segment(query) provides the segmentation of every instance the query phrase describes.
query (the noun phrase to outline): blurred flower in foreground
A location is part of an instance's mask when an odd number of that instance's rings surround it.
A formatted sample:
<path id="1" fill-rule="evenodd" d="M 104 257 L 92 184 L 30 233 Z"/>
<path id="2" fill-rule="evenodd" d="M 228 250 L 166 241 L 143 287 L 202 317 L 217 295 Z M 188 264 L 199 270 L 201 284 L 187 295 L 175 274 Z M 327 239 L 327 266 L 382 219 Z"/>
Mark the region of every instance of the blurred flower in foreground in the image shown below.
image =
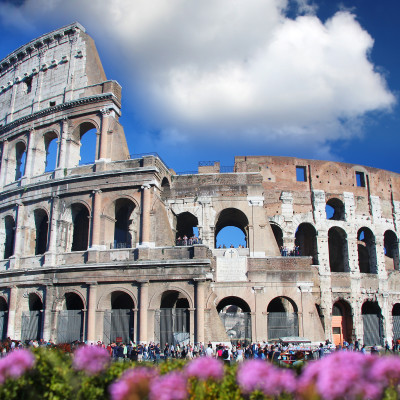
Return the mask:
<path id="1" fill-rule="evenodd" d="M 348 352 L 340 351 L 325 357 L 318 361 L 310 362 L 306 367 L 300 377 L 298 385 L 298 392 L 301 398 L 308 399 L 316 395 L 325 400 L 335 400 L 339 399 L 354 400 L 358 400 L 367 399 L 372 400 L 381 398 L 384 388 L 385 382 L 379 379 L 374 371 L 380 358 L 373 356 L 364 354 L 357 352 Z M 384 367 L 381 372 L 384 376 Z"/>
<path id="2" fill-rule="evenodd" d="M 283 393 L 293 393 L 296 389 L 296 380 L 294 374 L 291 370 L 278 368 L 264 361 L 258 360 L 252 360 L 244 363 L 240 366 L 237 375 L 237 382 L 244 394 L 249 394 L 257 389 L 262 392 L 267 396 L 277 397 Z"/>
<path id="3" fill-rule="evenodd" d="M 23 350 L 16 350 L 10 353 L 4 358 L 0 359 L 0 384 L 4 383 L 7 378 L 12 378 L 16 379 L 23 375 L 25 372 L 33 367 L 35 363 L 35 358 L 31 351 L 22 349 Z"/>
<path id="4" fill-rule="evenodd" d="M 222 380 L 224 376 L 224 368 L 222 363 L 215 358 L 205 357 L 200 357 L 190 362 L 186 367 L 185 372 L 188 377 L 194 377 L 200 380 L 206 381 L 207 379 Z"/>
<path id="5" fill-rule="evenodd" d="M 149 394 L 151 381 L 157 376 L 157 370 L 143 367 L 136 367 L 138 368 L 130 369 L 123 373 L 119 380 L 110 385 L 110 389 L 109 389 L 112 400 L 139 400 L 147 398 Z"/>
<path id="6" fill-rule="evenodd" d="M 151 386 L 149 400 L 182 400 L 186 399 L 188 395 L 187 386 L 187 381 L 185 377 L 181 372 L 174 371 L 162 376 L 157 378 L 152 381 Z"/>
<path id="7" fill-rule="evenodd" d="M 110 362 L 110 356 L 107 350 L 101 347 L 97 346 L 82 346 L 77 349 L 74 353 L 73 367 L 77 370 L 81 370 L 85 371 L 89 375 L 94 375 L 103 371 L 107 368 Z"/>

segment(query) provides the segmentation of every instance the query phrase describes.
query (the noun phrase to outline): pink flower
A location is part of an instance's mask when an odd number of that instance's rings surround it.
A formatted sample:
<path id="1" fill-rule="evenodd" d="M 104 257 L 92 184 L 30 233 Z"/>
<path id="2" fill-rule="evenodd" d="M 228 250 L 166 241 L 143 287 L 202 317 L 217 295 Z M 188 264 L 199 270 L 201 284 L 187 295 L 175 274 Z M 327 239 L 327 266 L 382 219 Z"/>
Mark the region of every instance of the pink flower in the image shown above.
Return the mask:
<path id="1" fill-rule="evenodd" d="M 305 368 L 299 380 L 298 389 L 299 394 L 304 398 L 309 397 L 310 390 L 317 393 L 323 400 L 336 400 L 345 398 L 346 400 L 367 399 L 376 399 L 380 398 L 384 389 L 384 382 L 380 380 L 373 374 L 378 358 L 376 357 L 355 352 L 346 352 L 340 351 L 325 357 L 318 361 L 310 363 Z"/>
<path id="2" fill-rule="evenodd" d="M 372 369 L 371 374 L 373 379 L 379 382 L 383 382 L 385 386 L 392 385 L 398 385 L 400 382 L 400 358 L 397 356 L 386 356 L 384 357 L 379 357 L 374 364 L 374 368 Z"/>
<path id="3" fill-rule="evenodd" d="M 119 380 L 110 385 L 109 392 L 112 400 L 123 400 L 147 398 L 150 390 L 150 382 L 157 376 L 157 372 L 153 369 L 142 367 L 131 369 L 124 372 Z"/>
<path id="4" fill-rule="evenodd" d="M 23 350 L 16 350 L 10 353 L 4 358 L 0 360 L 0 384 L 4 383 L 7 378 L 11 378 L 16 379 L 22 376 L 25 372 L 33 367 L 35 363 L 35 358 L 31 351 L 22 349 Z"/>
<path id="5" fill-rule="evenodd" d="M 191 377 L 195 377 L 200 380 L 204 381 L 208 379 L 220 380 L 223 379 L 224 373 L 224 368 L 222 363 L 215 358 L 205 357 L 201 357 L 196 359 L 195 359 L 188 364 L 185 370 L 187 376 Z"/>
<path id="6" fill-rule="evenodd" d="M 289 393 L 293 393 L 296 389 L 296 378 L 291 370 L 277 368 L 267 362 L 259 360 L 252 360 L 244 363 L 240 366 L 237 376 L 237 381 L 241 389 L 245 394 L 249 394 L 256 390 L 263 392 L 267 396 L 272 396 L 277 397 L 284 392 Z"/>
<path id="7" fill-rule="evenodd" d="M 174 371 L 159 377 L 154 380 L 151 385 L 149 400 L 184 400 L 188 397 L 187 386 L 187 381 L 183 374 L 179 372 Z"/>
<path id="8" fill-rule="evenodd" d="M 73 365 L 76 370 L 81 370 L 85 371 L 89 375 L 94 375 L 99 373 L 105 370 L 108 366 L 110 362 L 110 356 L 107 350 L 101 347 L 97 346 L 81 346 L 74 352 L 74 356 Z"/>

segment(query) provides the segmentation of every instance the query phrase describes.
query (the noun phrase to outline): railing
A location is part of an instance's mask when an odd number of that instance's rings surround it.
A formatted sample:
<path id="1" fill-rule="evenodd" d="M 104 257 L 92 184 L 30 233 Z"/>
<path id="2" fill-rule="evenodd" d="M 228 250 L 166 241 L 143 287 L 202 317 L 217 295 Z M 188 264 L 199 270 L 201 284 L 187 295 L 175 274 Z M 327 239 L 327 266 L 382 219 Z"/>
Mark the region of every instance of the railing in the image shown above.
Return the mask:
<path id="1" fill-rule="evenodd" d="M 219 163 L 219 161 L 199 161 L 198 164 L 198 166 L 213 166 L 217 163 Z"/>
<path id="2" fill-rule="evenodd" d="M 169 168 L 166 162 L 161 158 L 157 152 L 151 152 L 147 153 L 144 153 L 130 154 L 130 159 L 140 159 L 146 156 L 153 156 L 159 158 L 164 165 L 169 169 Z"/>
<path id="3" fill-rule="evenodd" d="M 176 246 L 191 246 L 197 244 L 202 244 L 202 239 L 198 238 L 191 238 L 187 239 L 176 239 Z"/>

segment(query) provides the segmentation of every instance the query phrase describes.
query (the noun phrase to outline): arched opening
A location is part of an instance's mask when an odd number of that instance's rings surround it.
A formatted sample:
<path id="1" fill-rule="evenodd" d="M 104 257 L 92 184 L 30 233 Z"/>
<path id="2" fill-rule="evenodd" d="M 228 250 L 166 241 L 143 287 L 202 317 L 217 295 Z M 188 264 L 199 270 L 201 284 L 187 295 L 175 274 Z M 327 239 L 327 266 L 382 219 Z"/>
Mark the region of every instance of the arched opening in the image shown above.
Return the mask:
<path id="1" fill-rule="evenodd" d="M 338 227 L 332 227 L 328 232 L 329 259 L 331 272 L 349 272 L 348 253 L 347 235 L 344 230 Z"/>
<path id="2" fill-rule="evenodd" d="M 284 337 L 299 336 L 298 315 L 298 310 L 294 301 L 286 297 L 277 297 L 270 302 L 267 309 L 268 317 L 268 339 L 276 339 Z"/>
<path id="3" fill-rule="evenodd" d="M 281 227 L 276 224 L 272 223 L 270 223 L 271 228 L 273 233 L 279 249 L 282 249 L 283 245 L 283 232 L 281 228 Z"/>
<path id="4" fill-rule="evenodd" d="M 332 198 L 327 201 L 326 206 L 326 218 L 330 220 L 340 220 L 344 221 L 345 219 L 345 209 L 344 205 L 342 201 L 336 198 Z"/>
<path id="5" fill-rule="evenodd" d="M 8 313 L 8 305 L 6 300 L 2 297 L 0 297 L 0 339 L 3 340 L 7 337 Z"/>
<path id="6" fill-rule="evenodd" d="M 362 306 L 362 314 L 364 333 L 364 344 L 368 346 L 377 345 L 383 345 L 384 332 L 383 327 L 383 318 L 380 307 L 377 302 L 371 301 L 366 301 Z"/>
<path id="7" fill-rule="evenodd" d="M 400 303 L 395 303 L 392 309 L 393 329 L 393 340 L 398 341 L 396 340 L 400 339 Z"/>
<path id="8" fill-rule="evenodd" d="M 347 302 L 341 300 L 334 303 L 332 310 L 332 329 L 333 341 L 335 345 L 343 345 L 343 340 L 349 343 L 352 342 L 352 331 L 353 327 L 351 307 Z"/>
<path id="9" fill-rule="evenodd" d="M 251 311 L 249 306 L 242 298 L 231 296 L 223 299 L 218 303 L 217 309 L 219 316 L 232 343 L 237 344 L 239 343 L 244 344 L 251 343 L 252 339 L 251 332 Z"/>
<path id="10" fill-rule="evenodd" d="M 88 122 L 86 122 L 81 124 L 78 128 L 79 132 L 80 144 L 80 156 L 79 165 L 93 164 L 97 158 L 97 130 L 93 124 Z"/>
<path id="11" fill-rule="evenodd" d="M 111 309 L 105 311 L 104 318 L 104 339 L 105 343 L 120 342 L 129 343 L 129 341 L 133 340 L 134 330 L 134 321 L 133 316 L 134 302 L 130 295 L 122 291 L 116 291 L 111 293 Z"/>
<path id="12" fill-rule="evenodd" d="M 131 230 L 132 220 L 131 216 L 134 209 L 134 204 L 131 200 L 125 199 L 118 199 L 115 203 L 115 214 L 114 237 L 114 248 L 132 248 L 132 234 Z"/>
<path id="13" fill-rule="evenodd" d="M 377 273 L 376 247 L 375 242 L 375 238 L 373 234 L 370 229 L 364 227 L 359 230 L 357 234 L 358 254 L 358 258 L 359 268 L 361 273 Z"/>
<path id="14" fill-rule="evenodd" d="M 157 341 L 163 347 L 165 343 L 172 344 L 188 344 L 190 339 L 190 326 L 189 303 L 187 298 L 181 293 L 177 291 L 167 291 L 162 294 L 160 306 L 160 310 L 156 310 L 155 317 L 155 336 Z"/>
<path id="15" fill-rule="evenodd" d="M 82 251 L 87 250 L 88 246 L 89 230 L 89 210 L 83 205 L 78 203 L 71 206 L 73 227 L 73 235 L 71 251 Z"/>
<path id="16" fill-rule="evenodd" d="M 57 339 L 58 343 L 70 343 L 78 341 L 83 341 L 84 312 L 84 305 L 80 296 L 72 292 L 65 293 L 63 304 L 63 309 L 59 311 L 58 317 L 57 334 Z"/>
<path id="17" fill-rule="evenodd" d="M 21 141 L 16 144 L 15 149 L 16 165 L 15 176 L 15 180 L 19 180 L 20 179 L 24 176 L 25 172 L 26 154 L 26 146 L 24 142 Z"/>
<path id="18" fill-rule="evenodd" d="M 57 164 L 58 138 L 55 132 L 49 132 L 44 135 L 45 162 L 45 172 L 49 172 L 54 170 L 56 168 Z"/>
<path id="19" fill-rule="evenodd" d="M 215 226 L 215 242 L 214 244 L 217 249 L 220 246 L 230 247 L 231 243 L 235 247 L 239 247 L 239 245 L 243 247 L 249 247 L 248 228 L 249 223 L 247 218 L 245 214 L 241 211 L 237 209 L 233 208 L 227 208 L 222 211 L 219 215 L 217 222 Z M 228 227 L 237 229 L 231 229 L 227 230 L 228 236 L 225 236 L 222 230 L 224 230 Z M 221 238 L 219 237 L 221 232 Z M 221 243 L 223 239 L 224 243 Z"/>
<path id="20" fill-rule="evenodd" d="M 48 226 L 48 216 L 46 212 L 42 209 L 38 209 L 34 211 L 35 229 L 35 255 L 39 255 L 44 254 L 47 250 Z"/>
<path id="21" fill-rule="evenodd" d="M 168 177 L 165 177 L 162 179 L 161 186 L 163 189 L 169 189 L 170 187 L 170 183 L 168 179 L 166 178 Z"/>
<path id="22" fill-rule="evenodd" d="M 385 265 L 387 270 L 399 270 L 399 245 L 397 235 L 393 231 L 387 230 L 384 234 L 384 245 L 385 261 Z"/>
<path id="23" fill-rule="evenodd" d="M 295 235 L 295 245 L 298 246 L 298 252 L 300 256 L 311 256 L 313 259 L 313 264 L 316 265 L 318 264 L 317 236 L 317 233 L 313 225 L 306 223 L 301 223 L 297 229 Z"/>
<path id="24" fill-rule="evenodd" d="M 4 255 L 4 259 L 8 259 L 10 257 L 14 254 L 15 230 L 15 222 L 12 216 L 6 216 L 4 220 L 5 228 L 5 236 Z"/>
<path id="25" fill-rule="evenodd" d="M 43 305 L 42 301 L 38 295 L 34 293 L 30 293 L 28 298 L 29 312 L 22 312 L 21 327 L 21 339 L 23 342 L 29 340 L 40 340 L 42 337 L 42 321 Z"/>
<path id="26" fill-rule="evenodd" d="M 192 214 L 188 212 L 184 212 L 177 216 L 176 229 L 176 244 L 179 246 L 184 246 L 199 243 L 198 232 L 198 219 Z"/>

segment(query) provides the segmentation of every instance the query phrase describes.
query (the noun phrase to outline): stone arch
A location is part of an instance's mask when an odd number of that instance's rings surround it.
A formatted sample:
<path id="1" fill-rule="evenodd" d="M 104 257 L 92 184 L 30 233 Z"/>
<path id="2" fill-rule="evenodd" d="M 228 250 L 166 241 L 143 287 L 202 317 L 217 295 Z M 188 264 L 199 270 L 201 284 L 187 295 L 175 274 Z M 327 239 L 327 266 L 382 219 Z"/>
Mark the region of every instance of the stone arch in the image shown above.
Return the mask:
<path id="1" fill-rule="evenodd" d="M 326 218 L 330 220 L 341 221 L 345 221 L 345 208 L 344 204 L 340 199 L 336 198 L 330 198 L 326 203 Z"/>
<path id="2" fill-rule="evenodd" d="M 14 218 L 12 215 L 6 215 L 4 218 L 4 250 L 3 255 L 4 259 L 8 259 L 10 257 L 14 254 L 15 234 L 15 232 L 16 226 Z"/>
<path id="3" fill-rule="evenodd" d="M 311 256 L 313 259 L 313 264 L 317 265 L 318 263 L 317 235 L 317 231 L 313 225 L 309 223 L 301 223 L 296 230 L 295 237 L 295 245 L 299 247 L 299 256 Z"/>
<path id="4" fill-rule="evenodd" d="M 400 339 L 400 303 L 395 303 L 392 308 L 392 318 L 393 334 L 393 338 L 395 341 L 399 339 Z"/>
<path id="5" fill-rule="evenodd" d="M 244 234 L 245 240 L 245 247 L 249 247 L 249 238 L 248 231 L 249 221 L 246 215 L 242 210 L 235 208 L 225 208 L 218 214 L 216 219 L 215 228 L 214 247 L 216 247 L 218 234 L 219 234 L 221 230 L 227 227 L 234 227 L 239 229 Z"/>
<path id="6" fill-rule="evenodd" d="M 121 286 L 109 288 L 105 291 L 104 291 L 97 303 L 97 309 L 102 310 L 110 309 L 111 307 L 111 301 L 112 293 L 115 292 L 121 292 L 126 294 L 131 297 L 134 304 L 134 305 L 138 305 L 138 300 L 134 293 L 126 288 Z"/>
<path id="7" fill-rule="evenodd" d="M 281 249 L 283 246 L 283 231 L 281 227 L 277 223 L 273 222 L 271 222 L 270 225 L 275 238 L 277 244 L 279 249 Z"/>
<path id="8" fill-rule="evenodd" d="M 34 224 L 35 228 L 31 239 L 32 247 L 32 251 L 34 248 L 34 255 L 40 255 L 44 254 L 47 250 L 48 233 L 49 223 L 49 219 L 48 214 L 46 209 L 40 208 L 36 208 L 33 213 L 34 219 Z"/>
<path id="9" fill-rule="evenodd" d="M 270 301 L 267 308 L 268 330 L 268 339 L 276 339 L 282 337 L 295 336 L 299 336 L 298 308 L 295 302 L 291 298 L 284 296 L 278 296 Z"/>
<path id="10" fill-rule="evenodd" d="M 339 227 L 335 226 L 330 228 L 328 232 L 328 236 L 329 258 L 330 268 L 331 272 L 349 272 L 348 249 L 347 235 L 345 231 Z"/>
<path id="11" fill-rule="evenodd" d="M 124 247 L 129 248 L 133 247 L 137 240 L 137 234 L 138 230 L 137 221 L 138 218 L 132 218 L 138 213 L 135 213 L 135 204 L 133 201 L 126 198 L 118 198 L 114 203 L 114 217 L 115 221 L 114 226 L 114 248 Z"/>
<path id="12" fill-rule="evenodd" d="M 385 265 L 387 270 L 399 270 L 399 242 L 396 234 L 391 230 L 387 230 L 384 234 L 384 243 Z"/>
<path id="13" fill-rule="evenodd" d="M 377 268 L 376 247 L 375 236 L 369 228 L 363 227 L 358 230 L 357 235 L 358 261 L 359 268 L 361 273 L 378 273 Z"/>
<path id="14" fill-rule="evenodd" d="M 62 308 L 58 313 L 57 334 L 57 339 L 58 343 L 71 343 L 77 341 L 83 341 L 84 337 L 84 311 L 86 308 L 84 298 L 79 291 L 67 289 L 61 299 L 57 299 Z"/>
<path id="15" fill-rule="evenodd" d="M 38 163 L 41 167 L 42 171 L 38 171 L 39 174 L 45 172 L 49 172 L 57 168 L 58 160 L 58 143 L 59 135 L 56 131 L 52 130 L 44 133 L 42 137 L 42 143 L 43 147 L 42 154 L 38 153 L 37 149 L 37 153 L 39 157 Z"/>
<path id="16" fill-rule="evenodd" d="M 21 323 L 21 341 L 24 342 L 28 340 L 38 340 L 42 338 L 43 330 L 43 299 L 38 293 L 34 292 L 30 292 L 26 298 L 29 311 L 22 312 Z"/>
<path id="17" fill-rule="evenodd" d="M 170 189 L 170 182 L 168 178 L 167 177 L 163 177 L 162 181 L 161 182 L 161 186 L 162 190 L 169 189 Z"/>
<path id="18" fill-rule="evenodd" d="M 60 234 L 60 245 L 68 251 L 83 251 L 87 250 L 89 242 L 89 225 L 90 209 L 86 202 L 82 201 L 76 201 L 67 206 L 63 215 L 62 220 L 60 223 L 62 228 Z"/>
<path id="19" fill-rule="evenodd" d="M 93 119 L 86 119 L 79 121 L 79 124 L 75 128 L 72 135 L 74 139 L 74 142 L 70 144 L 70 160 L 72 168 L 81 164 L 85 164 L 92 163 L 98 159 L 99 143 L 99 126 L 97 122 Z M 85 147 L 85 143 L 82 143 L 83 137 L 88 134 L 91 135 L 92 139 L 90 145 L 95 148 L 90 149 L 85 148 L 85 154 L 91 154 L 91 156 L 86 157 L 82 157 L 82 146 Z M 87 135 L 85 139 L 87 139 Z"/>
<path id="20" fill-rule="evenodd" d="M 179 247 L 179 245 L 187 245 L 191 243 L 189 239 L 198 234 L 198 219 L 195 215 L 191 213 L 186 211 L 177 215 L 176 222 L 176 243 Z"/>
<path id="21" fill-rule="evenodd" d="M 352 335 L 353 327 L 352 312 L 351 305 L 346 301 L 342 299 L 338 299 L 338 300 L 334 302 L 332 309 L 332 330 L 333 340 L 335 345 L 343 345 L 344 340 L 349 343 L 352 342 Z"/>
<path id="22" fill-rule="evenodd" d="M 194 301 L 191 294 L 185 289 L 181 287 L 179 287 L 175 285 L 169 285 L 161 292 L 154 293 L 151 297 L 149 301 L 148 308 L 151 309 L 155 309 L 160 308 L 162 297 L 162 295 L 166 292 L 179 292 L 181 296 L 183 296 L 188 300 L 189 304 L 189 308 L 194 308 Z"/>
<path id="23" fill-rule="evenodd" d="M 25 141 L 23 140 L 19 140 L 15 145 L 15 176 L 14 180 L 16 181 L 20 179 L 25 175 L 26 171 L 26 160 L 27 146 Z"/>
<path id="24" fill-rule="evenodd" d="M 173 290 L 166 290 L 161 293 L 159 309 L 155 313 L 155 335 L 156 341 L 160 343 L 162 347 L 166 343 L 181 344 L 188 344 L 190 339 L 190 305 L 189 298 L 183 295 L 181 291 Z"/>
<path id="25" fill-rule="evenodd" d="M 82 302 L 83 304 L 83 309 L 87 309 L 87 305 L 85 296 L 78 290 L 74 288 L 66 288 L 63 293 L 54 300 L 53 305 L 53 309 L 59 311 L 68 309 L 67 308 L 66 302 L 65 304 L 66 299 L 65 295 L 68 293 L 74 294 L 78 296 Z"/>
<path id="26" fill-rule="evenodd" d="M 0 340 L 4 340 L 7 336 L 8 315 L 8 303 L 5 297 L 4 296 L 0 296 Z"/>
<path id="27" fill-rule="evenodd" d="M 383 318 L 380 306 L 379 306 L 378 302 L 368 300 L 363 303 L 361 311 L 363 321 L 364 335 L 364 344 L 368 346 L 377 345 L 383 345 L 384 337 Z"/>
<path id="28" fill-rule="evenodd" d="M 224 327 L 226 332 L 232 343 L 251 343 L 252 339 L 251 322 L 251 310 L 249 304 L 241 298 L 236 296 L 229 296 L 220 300 L 216 307 L 221 321 Z"/>

